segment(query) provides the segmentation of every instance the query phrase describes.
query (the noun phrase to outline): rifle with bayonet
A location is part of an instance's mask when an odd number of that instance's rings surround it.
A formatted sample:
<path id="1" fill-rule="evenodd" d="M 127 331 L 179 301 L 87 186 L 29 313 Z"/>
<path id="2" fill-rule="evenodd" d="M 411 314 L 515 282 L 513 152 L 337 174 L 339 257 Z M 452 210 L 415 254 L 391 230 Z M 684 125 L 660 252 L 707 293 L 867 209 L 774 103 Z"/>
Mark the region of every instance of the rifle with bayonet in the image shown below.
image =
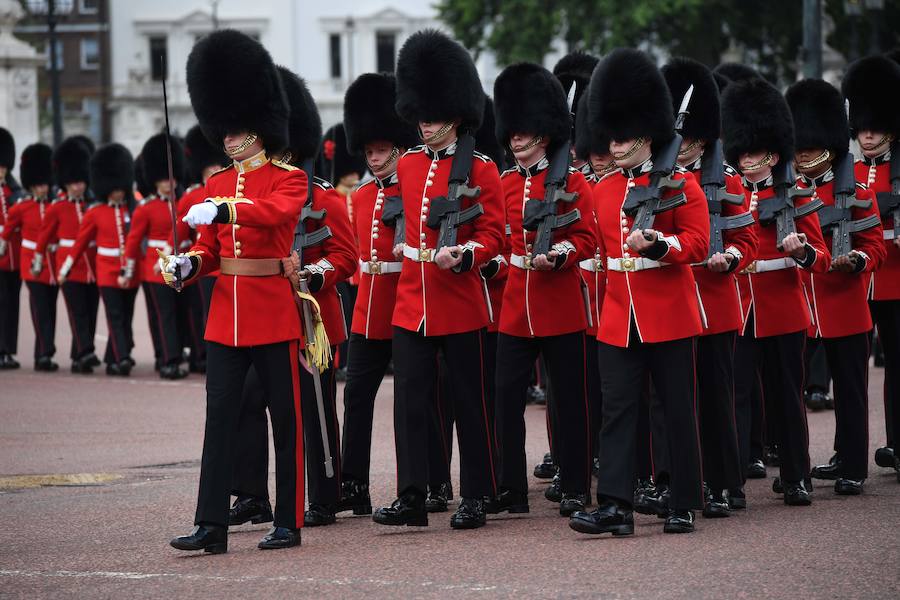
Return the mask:
<path id="1" fill-rule="evenodd" d="M 744 201 L 744 196 L 740 194 L 732 194 L 726 191 L 725 171 L 722 144 L 720 140 L 716 140 L 706 146 L 701 162 L 702 175 L 700 183 L 707 200 L 710 222 L 710 248 L 707 260 L 716 254 L 724 252 L 724 232 L 753 225 L 755 221 L 752 212 L 748 211 L 737 215 L 727 216 L 722 215 L 724 203 L 740 207 Z"/>
<path id="2" fill-rule="evenodd" d="M 796 178 L 791 160 L 781 156 L 781 161 L 773 170 L 773 186 L 775 193 L 774 197 L 759 200 L 758 209 L 759 220 L 761 225 L 768 226 L 774 222 L 776 226 L 776 247 L 779 251 L 783 250 L 782 242 L 789 235 L 797 232 L 795 220 L 814 213 L 823 207 L 822 200 L 815 198 L 807 203 L 797 207 L 796 200 L 800 198 L 808 198 L 813 196 L 813 189 L 800 189 L 796 184 Z"/>
<path id="3" fill-rule="evenodd" d="M 435 250 L 439 251 L 442 247 L 453 247 L 457 245 L 457 231 L 459 226 L 473 221 L 484 213 L 484 208 L 480 203 L 476 203 L 466 209 L 462 209 L 463 198 L 476 199 L 480 193 L 480 187 L 471 188 L 467 185 L 472 164 L 475 144 L 474 136 L 464 133 L 458 138 L 456 151 L 453 156 L 446 197 L 442 196 L 432 200 L 426 223 L 429 228 L 439 230 L 438 241 Z"/>
<path id="4" fill-rule="evenodd" d="M 891 150 L 890 172 L 891 192 L 880 192 L 876 194 L 880 215 L 884 219 L 891 217 L 893 222 L 892 232 L 888 231 L 888 237 L 885 239 L 900 239 L 900 142 L 895 141 L 892 145 Z"/>
<path id="5" fill-rule="evenodd" d="M 854 221 L 852 219 L 852 208 L 869 209 L 873 202 L 856 199 L 856 181 L 854 173 L 854 160 L 852 155 L 848 153 L 834 167 L 834 206 L 823 206 L 817 213 L 823 233 L 830 230 L 832 237 L 832 259 L 848 255 L 852 251 L 851 235 L 863 231 L 877 227 L 881 221 L 877 215 L 873 215 Z"/>

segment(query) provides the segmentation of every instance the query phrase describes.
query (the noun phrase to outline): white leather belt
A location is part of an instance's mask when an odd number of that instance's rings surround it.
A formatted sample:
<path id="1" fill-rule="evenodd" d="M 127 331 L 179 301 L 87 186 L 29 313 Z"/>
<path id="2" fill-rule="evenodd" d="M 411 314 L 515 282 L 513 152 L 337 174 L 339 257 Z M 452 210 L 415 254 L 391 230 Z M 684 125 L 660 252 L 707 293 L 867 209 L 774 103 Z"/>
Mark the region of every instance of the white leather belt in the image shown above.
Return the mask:
<path id="1" fill-rule="evenodd" d="M 750 264 L 743 272 L 753 274 L 771 271 L 782 270 L 796 267 L 797 265 L 796 261 L 790 257 L 783 257 L 783 258 L 763 260 L 757 260 Z"/>
<path id="2" fill-rule="evenodd" d="M 883 239 L 886 240 L 894 240 L 896 236 L 894 230 L 892 229 L 887 229 L 889 230 L 884 230 L 883 235 Z M 2 226 L 0 226 L 0 231 L 2 231 Z"/>
<path id="3" fill-rule="evenodd" d="M 117 257 L 121 256 L 121 252 L 119 248 L 98 246 L 97 249 L 97 254 L 101 256 L 108 257 Z"/>
<path id="4" fill-rule="evenodd" d="M 436 250 L 431 248 L 420 249 L 409 245 L 404 244 L 403 251 L 403 256 L 416 262 L 433 262 Z"/>
<path id="5" fill-rule="evenodd" d="M 378 275 L 395 273 L 399 273 L 402 268 L 402 262 L 398 261 L 391 262 L 381 261 L 364 261 L 360 260 L 359 263 L 361 272 L 367 274 L 374 275 Z"/>
<path id="6" fill-rule="evenodd" d="M 21 245 L 25 248 L 32 250 L 36 250 L 36 242 L 31 240 L 26 239 L 22 239 Z"/>
<path id="7" fill-rule="evenodd" d="M 4 225 L 0 224 L 0 233 L 2 233 L 4 231 L 5 227 Z"/>
<path id="8" fill-rule="evenodd" d="M 60 247 L 69 248 L 73 247 L 75 243 L 75 239 L 71 239 L 61 238 L 58 242 L 58 246 Z"/>
<path id="9" fill-rule="evenodd" d="M 515 254 L 511 254 L 509 264 L 520 269 L 527 270 L 533 270 L 532 259 L 531 257 L 523 256 Z"/>
<path id="10" fill-rule="evenodd" d="M 148 247 L 157 248 L 163 249 L 168 248 L 168 244 L 166 240 L 159 240 L 149 239 L 147 243 Z"/>
<path id="11" fill-rule="evenodd" d="M 660 268 L 668 265 L 668 263 L 652 260 L 644 257 L 628 258 L 614 258 L 608 257 L 606 262 L 607 264 L 607 270 L 621 272 L 634 272 L 643 270 Z"/>
<path id="12" fill-rule="evenodd" d="M 579 262 L 579 267 L 584 270 L 590 272 L 594 273 L 603 272 L 602 259 L 594 258 L 586 259 Z"/>

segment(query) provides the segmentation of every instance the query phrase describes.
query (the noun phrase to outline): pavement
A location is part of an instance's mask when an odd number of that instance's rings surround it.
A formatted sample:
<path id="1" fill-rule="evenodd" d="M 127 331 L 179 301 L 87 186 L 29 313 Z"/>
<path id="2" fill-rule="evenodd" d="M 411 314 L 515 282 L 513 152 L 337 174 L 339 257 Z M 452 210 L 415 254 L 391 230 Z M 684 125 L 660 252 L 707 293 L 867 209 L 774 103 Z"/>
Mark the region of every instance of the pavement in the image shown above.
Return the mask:
<path id="1" fill-rule="evenodd" d="M 900 598 L 900 486 L 893 472 L 872 465 L 863 497 L 836 497 L 827 482 L 817 482 L 811 508 L 787 508 L 771 490 L 771 478 L 748 482 L 749 509 L 727 519 L 699 520 L 692 535 L 664 535 L 659 519 L 636 515 L 636 535 L 624 538 L 575 534 L 542 496 L 545 483 L 531 478 L 531 514 L 490 518 L 487 527 L 473 531 L 452 531 L 448 514 L 432 515 L 429 528 L 388 528 L 375 525 L 368 517 L 341 517 L 335 526 L 304 529 L 302 547 L 268 553 L 255 549 L 267 526 L 244 526 L 231 531 L 228 554 L 218 556 L 179 552 L 167 546 L 170 538 L 190 531 L 196 497 L 205 405 L 204 380 L 196 374 L 181 382 L 163 382 L 154 376 L 143 301 L 140 297 L 135 318 L 138 368 L 130 379 L 68 374 L 68 328 L 64 310 L 59 313 L 57 341 L 60 373 L 42 375 L 31 371 L 32 332 L 25 301 L 20 332 L 21 371 L 0 372 L 0 584 L 0 598 L 286 598 L 742 598 Z M 386 505 L 393 499 L 395 483 L 391 380 L 386 381 L 378 395 L 373 438 L 372 493 L 374 505 Z M 812 463 L 829 459 L 834 429 L 833 412 L 809 413 Z M 545 409 L 531 405 L 526 411 L 528 463 L 538 463 L 546 448 Z M 883 444 L 882 369 L 872 369 L 870 380 L 870 446 Z M 106 341 L 102 317 L 97 342 Z"/>

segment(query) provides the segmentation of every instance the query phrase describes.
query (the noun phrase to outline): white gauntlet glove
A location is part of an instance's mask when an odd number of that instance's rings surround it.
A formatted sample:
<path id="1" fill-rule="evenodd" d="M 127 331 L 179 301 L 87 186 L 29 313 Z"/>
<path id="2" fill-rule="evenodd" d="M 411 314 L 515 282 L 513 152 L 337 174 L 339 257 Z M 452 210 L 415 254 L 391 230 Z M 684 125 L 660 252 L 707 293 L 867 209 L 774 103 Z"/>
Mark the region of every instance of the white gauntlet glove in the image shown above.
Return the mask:
<path id="1" fill-rule="evenodd" d="M 6 256 L 5 255 L 7 251 L 8 245 L 7 241 L 1 238 L 0 239 L 0 257 Z"/>
<path id="2" fill-rule="evenodd" d="M 177 278 L 183 281 L 190 276 L 192 269 L 192 264 L 190 258 L 186 255 L 167 255 L 159 259 L 159 265 L 161 273 L 165 283 L 173 288 L 177 272 Z"/>
<path id="3" fill-rule="evenodd" d="M 66 280 L 68 275 L 73 267 L 74 261 L 71 256 L 68 256 L 60 268 L 57 278 L 58 282 L 61 286 Z M 40 258 L 40 255 L 35 255 L 35 262 L 39 263 L 41 262 L 36 259 Z M 33 261 L 32 271 L 36 276 L 40 271 L 37 273 L 34 272 L 34 263 Z"/>
<path id="4" fill-rule="evenodd" d="M 43 266 L 43 253 L 34 253 L 32 261 L 30 267 L 31 274 L 36 277 L 41 273 Z M 65 273 L 68 274 L 68 271 Z M 70 267 L 71 270 L 71 264 Z"/>
<path id="5" fill-rule="evenodd" d="M 201 225 L 207 225 L 211 224 L 218 213 L 218 208 L 213 202 L 203 202 L 195 205 L 190 208 L 185 216 L 182 220 L 191 228 L 195 228 Z"/>

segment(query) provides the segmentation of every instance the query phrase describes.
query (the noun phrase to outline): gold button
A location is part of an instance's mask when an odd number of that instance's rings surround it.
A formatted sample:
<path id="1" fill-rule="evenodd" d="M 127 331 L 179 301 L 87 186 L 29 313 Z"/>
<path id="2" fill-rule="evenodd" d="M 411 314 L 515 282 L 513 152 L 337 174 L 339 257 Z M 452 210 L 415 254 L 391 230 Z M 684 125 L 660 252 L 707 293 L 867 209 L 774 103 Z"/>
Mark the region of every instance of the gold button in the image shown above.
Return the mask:
<path id="1" fill-rule="evenodd" d="M 237 190 L 240 191 L 242 191 L 244 189 L 244 185 L 240 183 L 237 186 Z"/>
<path id="2" fill-rule="evenodd" d="M 235 252 L 235 256 L 238 256 L 238 258 L 241 254 L 242 253 L 240 249 L 236 249 Z"/>
<path id="3" fill-rule="evenodd" d="M 234 224 L 233 226 L 235 230 L 239 230 L 241 227 L 241 225 L 239 224 Z"/>
<path id="4" fill-rule="evenodd" d="M 242 192 L 239 191 L 235 193 L 235 197 L 237 198 L 241 198 L 243 196 Z"/>
<path id="5" fill-rule="evenodd" d="M 373 239 L 378 239 L 379 236 L 378 233 L 373 233 L 372 236 Z"/>
<path id="6" fill-rule="evenodd" d="M 421 240 L 425 240 L 426 238 L 426 234 L 424 233 L 420 233 L 420 238 Z"/>
<path id="7" fill-rule="evenodd" d="M 622 232 L 624 233 L 628 233 L 629 231 L 628 227 L 622 227 Z"/>
<path id="8" fill-rule="evenodd" d="M 240 241 L 235 241 L 235 248 L 241 248 L 241 244 L 242 245 Z"/>

